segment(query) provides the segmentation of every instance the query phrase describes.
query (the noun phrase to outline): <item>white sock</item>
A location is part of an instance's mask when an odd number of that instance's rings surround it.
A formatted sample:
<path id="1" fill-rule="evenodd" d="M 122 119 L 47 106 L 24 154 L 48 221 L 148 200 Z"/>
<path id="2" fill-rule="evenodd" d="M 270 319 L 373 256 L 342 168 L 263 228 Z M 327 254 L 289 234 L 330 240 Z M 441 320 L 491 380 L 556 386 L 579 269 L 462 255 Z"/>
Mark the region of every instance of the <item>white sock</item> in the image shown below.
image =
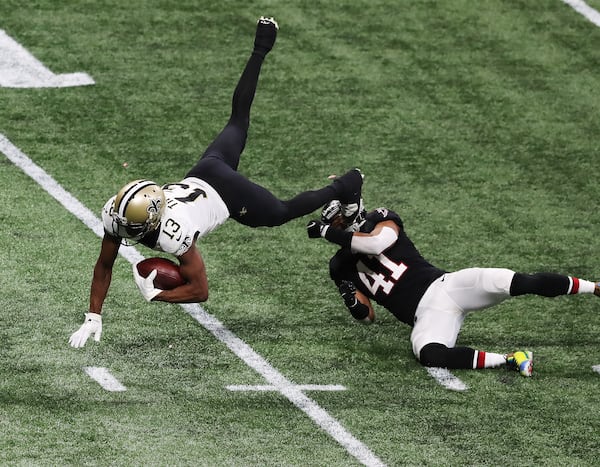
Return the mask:
<path id="1" fill-rule="evenodd" d="M 491 368 L 500 366 L 506 363 L 506 355 L 502 354 L 480 351 L 475 351 L 473 363 L 473 369 L 482 368 Z"/>
<path id="2" fill-rule="evenodd" d="M 589 294 L 594 293 L 595 283 L 590 281 L 579 279 L 574 277 L 570 277 L 571 284 L 570 285 L 569 294 Z"/>

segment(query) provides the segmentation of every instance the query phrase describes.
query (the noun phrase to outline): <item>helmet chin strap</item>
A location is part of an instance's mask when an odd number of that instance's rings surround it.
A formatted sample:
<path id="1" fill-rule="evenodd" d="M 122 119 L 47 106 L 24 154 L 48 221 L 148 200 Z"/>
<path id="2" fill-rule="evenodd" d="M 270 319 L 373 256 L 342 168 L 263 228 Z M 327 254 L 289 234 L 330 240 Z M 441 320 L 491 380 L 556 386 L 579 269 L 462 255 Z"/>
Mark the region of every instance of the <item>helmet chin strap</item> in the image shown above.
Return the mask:
<path id="1" fill-rule="evenodd" d="M 121 238 L 121 245 L 126 246 L 135 246 L 139 244 L 141 239 L 139 240 L 134 241 L 131 239 L 125 238 Z"/>

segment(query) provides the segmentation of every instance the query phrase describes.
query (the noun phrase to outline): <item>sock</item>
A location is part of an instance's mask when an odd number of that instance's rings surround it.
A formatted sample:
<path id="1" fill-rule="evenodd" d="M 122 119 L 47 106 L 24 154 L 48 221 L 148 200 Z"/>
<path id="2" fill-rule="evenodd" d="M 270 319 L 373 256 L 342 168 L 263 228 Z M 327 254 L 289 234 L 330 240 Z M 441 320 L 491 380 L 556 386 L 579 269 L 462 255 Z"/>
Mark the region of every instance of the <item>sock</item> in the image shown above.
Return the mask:
<path id="1" fill-rule="evenodd" d="M 534 294 L 547 297 L 555 297 L 561 295 L 584 293 L 593 293 L 595 284 L 589 281 L 579 279 L 575 277 L 551 273 L 544 272 L 532 274 L 515 273 L 512 280 L 510 288 L 510 296 L 516 296 L 530 294 Z"/>
<path id="2" fill-rule="evenodd" d="M 577 294 L 594 293 L 595 283 L 590 281 L 584 280 L 579 279 L 575 277 L 569 277 L 570 282 L 569 285 L 569 289 L 568 294 Z"/>
<path id="3" fill-rule="evenodd" d="M 506 363 L 506 356 L 502 354 L 480 351 L 476 351 L 473 360 L 473 369 L 490 368 L 497 367 L 502 365 Z"/>

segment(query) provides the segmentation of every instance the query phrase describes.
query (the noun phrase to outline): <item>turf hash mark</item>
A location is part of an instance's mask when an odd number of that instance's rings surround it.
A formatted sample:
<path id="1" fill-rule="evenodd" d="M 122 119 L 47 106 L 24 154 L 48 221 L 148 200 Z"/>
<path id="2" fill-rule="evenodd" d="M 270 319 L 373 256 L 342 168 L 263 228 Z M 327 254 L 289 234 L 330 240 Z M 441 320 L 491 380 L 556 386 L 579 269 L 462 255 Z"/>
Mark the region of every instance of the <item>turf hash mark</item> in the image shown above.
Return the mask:
<path id="1" fill-rule="evenodd" d="M 120 392 L 125 391 L 128 389 L 122 384 L 111 374 L 107 368 L 101 367 L 84 367 L 84 372 L 94 380 L 100 384 L 105 390 L 112 392 Z"/>
<path id="2" fill-rule="evenodd" d="M 455 391 L 464 391 L 468 389 L 468 386 L 455 376 L 446 368 L 430 367 L 426 367 L 427 371 L 439 384 L 448 389 Z"/>

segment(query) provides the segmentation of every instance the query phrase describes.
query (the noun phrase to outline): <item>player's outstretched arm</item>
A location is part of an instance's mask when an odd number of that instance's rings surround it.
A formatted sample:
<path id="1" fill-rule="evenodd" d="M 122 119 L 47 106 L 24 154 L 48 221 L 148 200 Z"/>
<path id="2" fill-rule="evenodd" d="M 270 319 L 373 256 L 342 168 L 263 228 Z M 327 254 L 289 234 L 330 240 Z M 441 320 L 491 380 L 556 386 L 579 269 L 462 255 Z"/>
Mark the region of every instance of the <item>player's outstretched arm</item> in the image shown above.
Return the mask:
<path id="1" fill-rule="evenodd" d="M 102 241 L 100 253 L 94 268 L 90 292 L 89 312 L 85 314 L 84 322 L 77 331 L 72 334 L 69 340 L 71 346 L 77 348 L 83 347 L 86 343 L 90 336 L 94 336 L 95 341 L 99 341 L 102 333 L 102 319 L 101 317 L 102 307 L 110 286 L 112 275 L 112 269 L 117 256 L 120 245 L 120 239 L 105 234 Z"/>
<path id="2" fill-rule="evenodd" d="M 100 314 L 102 311 L 102 307 L 111 283 L 113 266 L 119 251 L 121 239 L 105 234 L 102 240 L 100 253 L 94 268 L 90 292 L 90 300 L 89 311 Z"/>

